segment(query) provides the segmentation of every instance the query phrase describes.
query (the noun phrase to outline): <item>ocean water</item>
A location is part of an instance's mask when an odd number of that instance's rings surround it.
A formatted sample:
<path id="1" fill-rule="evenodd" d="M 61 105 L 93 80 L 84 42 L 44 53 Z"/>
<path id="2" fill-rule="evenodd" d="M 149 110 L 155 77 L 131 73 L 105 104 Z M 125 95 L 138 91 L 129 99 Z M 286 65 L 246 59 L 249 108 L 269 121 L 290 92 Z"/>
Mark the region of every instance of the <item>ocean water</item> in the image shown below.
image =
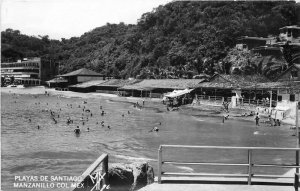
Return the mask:
<path id="1" fill-rule="evenodd" d="M 269 127 L 265 125 L 255 128 L 255 121 L 227 120 L 223 125 L 221 117 L 203 115 L 198 111 L 185 113 L 181 110 L 174 112 L 167 112 L 161 103 L 151 103 L 146 100 L 145 108 L 140 110 L 133 107 L 133 100 L 96 96 L 98 95 L 88 96 L 81 94 L 77 96 L 61 96 L 55 95 L 47 96 L 40 94 L 35 95 L 27 94 L 14 94 L 1 92 L 1 151 L 2 163 L 1 168 L 2 190 L 20 190 L 13 187 L 16 176 L 78 176 L 103 153 L 109 153 L 109 162 L 122 162 L 126 163 L 146 161 L 152 165 L 157 174 L 157 156 L 159 145 L 167 144 L 226 146 L 259 146 L 282 147 L 296 147 L 296 138 L 292 136 L 293 131 L 283 127 Z M 241 151 L 173 149 L 165 149 L 163 159 L 184 161 L 239 162 L 243 163 L 247 162 L 247 156 L 245 151 Z M 237 173 L 246 172 L 246 168 L 223 168 L 217 167 L 168 165 L 164 170 L 183 172 L 233 172 Z M 292 152 L 256 152 L 253 160 L 268 163 L 293 162 L 295 157 Z M 260 168 L 254 172 L 284 174 L 288 169 L 269 170 Z M 77 125 L 81 130 L 80 136 L 75 136 L 73 132 Z M 159 132 L 148 132 L 155 126 L 159 127 Z M 69 116 L 73 120 L 73 124 L 67 125 L 66 121 Z M 54 112 L 57 123 L 51 118 L 50 110 Z M 84 107 L 92 112 L 82 111 Z M 104 127 L 101 126 L 100 121 L 104 121 Z M 101 116 L 102 109 L 106 114 Z M 111 129 L 106 128 L 109 124 Z M 36 128 L 39 124 L 40 129 Z"/>

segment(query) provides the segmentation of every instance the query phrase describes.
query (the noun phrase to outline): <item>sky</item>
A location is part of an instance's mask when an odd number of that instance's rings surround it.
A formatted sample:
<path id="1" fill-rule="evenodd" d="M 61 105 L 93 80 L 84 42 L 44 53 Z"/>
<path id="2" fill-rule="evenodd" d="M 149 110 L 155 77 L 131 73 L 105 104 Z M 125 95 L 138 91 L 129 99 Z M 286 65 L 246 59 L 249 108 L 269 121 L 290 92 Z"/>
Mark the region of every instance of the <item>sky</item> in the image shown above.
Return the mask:
<path id="1" fill-rule="evenodd" d="M 22 34 L 33 36 L 43 35 L 49 35 L 49 39 L 56 39 L 78 37 L 85 33 L 97 27 L 103 26 L 107 23 L 113 23 L 117 24 L 123 22 L 126 24 L 136 24 L 138 19 L 142 16 L 143 13 L 150 12 L 160 5 L 164 5 L 172 0 L 0 0 L 1 4 L 1 32 L 8 28 L 11 28 L 15 30 L 20 30 Z"/>

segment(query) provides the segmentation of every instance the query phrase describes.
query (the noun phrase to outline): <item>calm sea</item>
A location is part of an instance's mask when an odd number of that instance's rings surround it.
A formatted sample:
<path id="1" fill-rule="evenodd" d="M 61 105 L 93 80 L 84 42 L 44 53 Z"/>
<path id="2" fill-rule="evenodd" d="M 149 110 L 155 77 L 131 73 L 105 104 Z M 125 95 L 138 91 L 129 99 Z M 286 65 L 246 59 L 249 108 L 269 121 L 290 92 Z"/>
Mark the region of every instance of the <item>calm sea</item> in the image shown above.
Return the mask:
<path id="1" fill-rule="evenodd" d="M 254 121 L 228 120 L 223 124 L 220 117 L 209 117 L 198 111 L 189 111 L 189 116 L 181 110 L 177 112 L 167 112 L 161 103 L 151 103 L 146 100 L 145 108 L 141 110 L 134 108 L 132 103 L 128 101 L 121 101 L 114 98 L 96 96 L 88 98 L 38 95 L 1 93 L 1 128 L 2 174 L 2 190 L 14 190 L 13 185 L 15 176 L 78 176 L 98 157 L 103 153 L 109 153 L 109 162 L 122 162 L 126 163 L 148 161 L 157 173 L 157 151 L 160 144 L 206 145 L 227 146 L 255 146 L 292 147 L 296 146 L 296 139 L 292 135 L 293 131 L 283 127 L 279 128 L 265 126 L 255 127 Z M 201 161 L 246 162 L 248 157 L 245 152 L 239 151 L 191 150 L 176 149 L 165 152 L 165 158 L 174 158 L 180 160 Z M 254 160 L 265 163 L 269 162 L 278 163 L 285 161 L 290 162 L 294 161 L 294 154 L 290 153 L 270 152 L 264 152 L 255 154 Z M 229 169 L 188 166 L 169 166 L 166 168 L 173 171 L 190 172 L 247 172 L 244 168 Z M 79 136 L 75 136 L 73 131 L 78 125 L 82 132 Z M 75 122 L 69 125 L 65 122 L 69 116 Z M 159 132 L 148 132 L 155 126 L 159 127 Z M 55 112 L 56 124 L 52 118 L 50 110 Z M 265 173 L 274 171 L 266 169 L 257 169 Z M 281 175 L 289 169 L 275 171 Z M 83 112 L 84 107 L 92 112 Z M 101 116 L 102 109 L 106 114 Z M 104 120 L 104 127 L 100 124 Z M 18 191 L 27 189 L 14 189 Z M 109 124 L 111 129 L 106 128 Z M 40 129 L 36 128 L 39 124 Z"/>

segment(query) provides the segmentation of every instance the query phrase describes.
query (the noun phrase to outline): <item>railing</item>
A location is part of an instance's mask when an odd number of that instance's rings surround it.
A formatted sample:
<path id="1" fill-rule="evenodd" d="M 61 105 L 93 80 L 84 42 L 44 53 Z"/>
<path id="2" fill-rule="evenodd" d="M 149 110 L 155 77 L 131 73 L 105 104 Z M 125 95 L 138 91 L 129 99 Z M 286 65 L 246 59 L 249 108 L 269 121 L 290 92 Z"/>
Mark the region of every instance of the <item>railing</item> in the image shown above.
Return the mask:
<path id="1" fill-rule="evenodd" d="M 285 148 L 263 147 L 236 147 L 214 146 L 202 146 L 180 145 L 160 145 L 158 152 L 158 183 L 162 183 L 162 175 L 173 176 L 191 176 L 214 177 L 242 177 L 247 178 L 248 185 L 251 185 L 251 179 L 254 178 L 295 178 L 295 188 L 299 189 L 298 188 L 299 176 L 295 172 L 295 177 L 291 177 L 275 175 L 265 175 L 259 174 L 255 175 L 253 171 L 254 166 L 255 167 L 282 168 L 293 168 L 300 169 L 299 162 L 299 154 L 300 148 Z M 163 160 L 163 148 L 174 148 L 178 149 L 182 148 L 195 149 L 213 149 L 217 151 L 220 150 L 244 150 L 248 152 L 247 159 L 248 159 L 247 163 L 232 163 L 210 162 L 187 162 L 171 161 L 167 161 Z M 163 172 L 161 166 L 165 164 L 188 165 L 195 165 L 218 166 L 242 166 L 247 168 L 247 174 L 225 174 L 203 173 L 189 173 L 167 172 Z M 253 150 L 272 151 L 295 151 L 296 155 L 296 159 L 295 164 L 265 164 L 255 163 L 253 160 Z"/>
<path id="2" fill-rule="evenodd" d="M 223 101 L 231 102 L 231 97 L 214 96 L 203 95 L 197 95 L 197 99 L 203 100 L 214 101 L 224 102 Z"/>
<path id="3" fill-rule="evenodd" d="M 78 187 L 73 190 L 74 191 L 97 191 L 101 190 L 101 191 L 109 188 L 108 173 L 108 155 L 106 154 L 102 154 L 93 164 L 89 166 L 85 172 L 81 175 L 82 179 L 82 181 L 78 183 L 79 185 Z"/>
<path id="4" fill-rule="evenodd" d="M 237 105 L 245 106 L 246 105 L 251 105 L 260 106 L 269 107 L 270 105 L 270 101 L 266 100 L 262 100 L 246 99 L 240 98 L 238 101 Z M 277 102 L 276 100 L 272 100 L 272 106 L 275 106 L 276 108 Z"/>

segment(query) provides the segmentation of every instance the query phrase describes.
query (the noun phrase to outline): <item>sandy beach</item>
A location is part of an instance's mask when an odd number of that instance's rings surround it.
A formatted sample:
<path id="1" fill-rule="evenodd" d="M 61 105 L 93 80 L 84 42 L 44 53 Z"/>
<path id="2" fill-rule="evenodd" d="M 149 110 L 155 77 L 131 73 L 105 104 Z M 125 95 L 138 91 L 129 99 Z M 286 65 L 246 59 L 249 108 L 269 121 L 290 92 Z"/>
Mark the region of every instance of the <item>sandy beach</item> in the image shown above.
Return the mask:
<path id="1" fill-rule="evenodd" d="M 163 101 L 159 98 L 149 98 L 127 97 L 121 97 L 117 95 L 113 94 L 99 93 L 84 93 L 68 91 L 58 91 L 54 89 L 47 88 L 43 86 L 36 86 L 38 87 L 26 88 L 6 88 L 8 87 L 1 88 L 1 92 L 5 93 L 20 94 L 30 94 L 35 95 L 48 93 L 54 96 L 60 96 L 68 98 L 80 98 L 84 99 L 104 97 L 117 101 L 123 101 L 133 103 L 142 102 L 143 100 L 147 103 L 151 103 L 160 108 L 161 109 L 167 108 L 160 102 Z M 230 108 L 228 112 L 224 110 L 223 106 L 217 106 L 204 104 L 198 105 L 192 105 L 191 104 L 187 105 L 181 106 L 178 112 L 182 112 L 189 115 L 197 115 L 216 116 L 220 116 L 220 117 L 229 115 L 229 119 L 232 120 L 236 119 L 241 120 L 254 121 L 254 116 L 241 116 L 246 113 L 249 114 L 256 111 L 252 110 L 237 108 Z M 295 120 L 290 118 L 282 120 L 282 124 L 295 125 Z M 260 122 L 264 123 L 268 121 L 268 117 L 262 114 Z"/>

